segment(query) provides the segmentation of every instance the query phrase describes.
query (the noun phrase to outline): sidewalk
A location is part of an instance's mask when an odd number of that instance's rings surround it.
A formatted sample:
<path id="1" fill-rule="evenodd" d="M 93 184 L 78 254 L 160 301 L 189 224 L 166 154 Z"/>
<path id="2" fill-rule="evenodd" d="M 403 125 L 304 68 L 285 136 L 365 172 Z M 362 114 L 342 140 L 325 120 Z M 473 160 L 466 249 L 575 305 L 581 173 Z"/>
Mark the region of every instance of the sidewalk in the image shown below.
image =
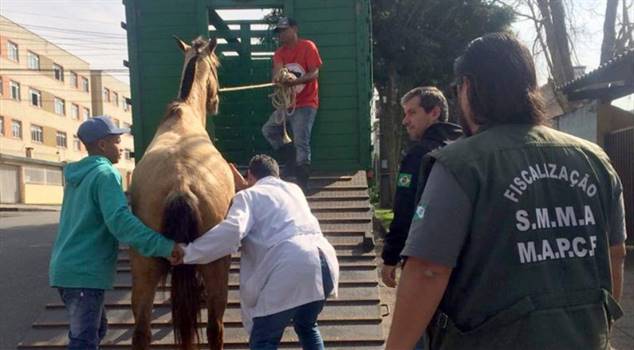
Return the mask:
<path id="1" fill-rule="evenodd" d="M 41 205 L 19 204 L 0 204 L 0 212 L 4 212 L 27 211 L 60 211 L 61 207 L 60 205 Z"/>
<path id="2" fill-rule="evenodd" d="M 612 331 L 611 337 L 612 347 L 617 350 L 634 349 L 634 247 L 629 246 L 625 266 L 623 293 L 620 303 L 625 315 L 619 320 L 616 323 Z"/>

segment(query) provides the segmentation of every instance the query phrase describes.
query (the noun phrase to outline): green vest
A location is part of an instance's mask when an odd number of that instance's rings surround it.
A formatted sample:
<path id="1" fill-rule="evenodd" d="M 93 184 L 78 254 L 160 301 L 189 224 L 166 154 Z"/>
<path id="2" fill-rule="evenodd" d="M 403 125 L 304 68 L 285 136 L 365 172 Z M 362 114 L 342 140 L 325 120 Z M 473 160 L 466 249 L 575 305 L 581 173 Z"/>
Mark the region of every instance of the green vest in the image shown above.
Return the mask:
<path id="1" fill-rule="evenodd" d="M 426 163 L 428 171 L 435 160 L 442 163 L 453 175 L 470 200 L 473 208 L 468 235 L 436 315 L 430 326 L 432 349 L 502 349 L 525 350 L 550 349 L 556 350 L 607 349 L 610 324 L 623 313 L 610 294 L 612 289 L 607 226 L 613 195 L 618 178 L 605 153 L 596 145 L 544 126 L 518 125 L 504 125 L 486 129 L 471 137 L 448 146 L 431 154 Z"/>

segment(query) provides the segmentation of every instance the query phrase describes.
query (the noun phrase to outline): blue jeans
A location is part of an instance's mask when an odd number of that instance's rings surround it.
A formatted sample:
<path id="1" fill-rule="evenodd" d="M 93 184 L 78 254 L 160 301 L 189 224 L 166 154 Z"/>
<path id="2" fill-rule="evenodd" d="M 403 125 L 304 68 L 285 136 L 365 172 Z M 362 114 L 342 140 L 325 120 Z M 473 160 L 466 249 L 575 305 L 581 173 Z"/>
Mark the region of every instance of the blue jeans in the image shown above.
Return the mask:
<path id="1" fill-rule="evenodd" d="M 317 112 L 317 109 L 310 107 L 302 107 L 295 109 L 294 113 L 286 117 L 287 123 L 290 127 L 296 150 L 296 165 L 310 164 L 311 160 L 311 154 L 310 143 L 311 133 Z M 263 135 L 275 151 L 285 144 L 283 142 L 284 129 L 283 124 L 277 122 L 276 117 L 277 111 L 272 113 L 267 122 L 263 125 L 262 130 Z"/>
<path id="2" fill-rule="evenodd" d="M 106 334 L 107 330 L 107 323 L 106 314 L 104 306 L 104 290 L 97 289 L 77 288 L 57 288 L 60 296 L 68 312 L 70 328 L 68 333 L 69 339 L 68 350 L 87 350 L 98 349 L 99 344 Z"/>
<path id="3" fill-rule="evenodd" d="M 304 350 L 325 350 L 323 341 L 317 325 L 317 319 L 325 304 L 325 299 L 309 303 L 287 310 L 274 314 L 261 317 L 257 317 L 253 319 L 253 326 L 250 337 L 250 349 L 255 350 L 275 350 L 277 349 L 286 327 L 292 321 L 294 329 Z M 322 254 L 320 254 L 324 294 L 326 298 L 333 291 L 333 283 L 328 266 Z"/>

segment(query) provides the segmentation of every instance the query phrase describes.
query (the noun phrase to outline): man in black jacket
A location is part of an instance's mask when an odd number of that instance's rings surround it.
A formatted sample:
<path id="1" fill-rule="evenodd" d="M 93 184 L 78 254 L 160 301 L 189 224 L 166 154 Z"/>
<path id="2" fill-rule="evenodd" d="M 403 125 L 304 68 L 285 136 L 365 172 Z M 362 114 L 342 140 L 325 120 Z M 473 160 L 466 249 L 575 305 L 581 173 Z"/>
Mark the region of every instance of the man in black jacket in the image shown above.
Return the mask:
<path id="1" fill-rule="evenodd" d="M 446 145 L 463 135 L 461 129 L 458 125 L 448 123 L 448 105 L 443 93 L 435 87 L 417 87 L 404 95 L 401 100 L 404 116 L 402 124 L 406 127 L 408 135 L 412 143 L 405 152 L 400 165 L 394 201 L 394 217 L 385 240 L 382 256 L 384 262 L 381 272 L 383 282 L 389 287 L 395 288 L 396 284 L 396 268 L 401 259 L 400 255 L 406 240 L 416 205 L 416 196 L 419 182 L 418 175 L 423 156 L 429 152 Z"/>

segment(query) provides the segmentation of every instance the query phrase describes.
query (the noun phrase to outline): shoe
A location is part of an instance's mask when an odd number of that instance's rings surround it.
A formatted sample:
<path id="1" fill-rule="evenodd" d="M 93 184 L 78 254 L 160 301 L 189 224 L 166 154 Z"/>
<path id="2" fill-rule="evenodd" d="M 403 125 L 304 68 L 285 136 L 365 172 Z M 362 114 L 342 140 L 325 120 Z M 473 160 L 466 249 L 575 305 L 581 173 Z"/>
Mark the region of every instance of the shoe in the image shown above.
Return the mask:
<path id="1" fill-rule="evenodd" d="M 308 194 L 309 188 L 310 166 L 310 164 L 303 164 L 296 167 L 295 172 L 296 184 L 302 189 L 305 194 Z"/>
<path id="2" fill-rule="evenodd" d="M 283 146 L 278 150 L 279 158 L 279 164 L 284 166 L 280 175 L 284 178 L 289 178 L 295 176 L 296 160 L 296 154 L 295 147 L 293 143 L 288 143 Z"/>

